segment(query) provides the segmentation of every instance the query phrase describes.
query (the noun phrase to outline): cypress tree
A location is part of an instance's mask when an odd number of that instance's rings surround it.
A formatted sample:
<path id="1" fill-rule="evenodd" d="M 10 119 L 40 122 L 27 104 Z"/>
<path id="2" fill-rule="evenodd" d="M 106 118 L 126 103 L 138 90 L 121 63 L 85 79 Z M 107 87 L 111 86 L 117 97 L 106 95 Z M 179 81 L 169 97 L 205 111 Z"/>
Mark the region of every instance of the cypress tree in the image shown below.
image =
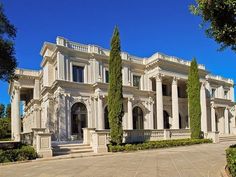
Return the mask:
<path id="1" fill-rule="evenodd" d="M 112 144 L 120 144 L 122 143 L 123 135 L 122 123 L 123 111 L 123 101 L 122 80 L 122 61 L 120 53 L 121 51 L 120 41 L 118 28 L 116 26 L 113 33 L 113 36 L 111 42 L 111 48 L 109 62 L 109 80 L 108 101 L 108 112 L 110 129 L 111 141 Z"/>
<path id="2" fill-rule="evenodd" d="M 198 65 L 196 59 L 194 58 L 191 63 L 191 65 L 189 71 L 188 79 L 187 84 L 187 88 L 188 100 L 189 108 L 190 124 L 191 134 L 191 138 L 200 138 L 201 136 L 201 116 L 200 97 L 200 85 L 198 69 Z"/>

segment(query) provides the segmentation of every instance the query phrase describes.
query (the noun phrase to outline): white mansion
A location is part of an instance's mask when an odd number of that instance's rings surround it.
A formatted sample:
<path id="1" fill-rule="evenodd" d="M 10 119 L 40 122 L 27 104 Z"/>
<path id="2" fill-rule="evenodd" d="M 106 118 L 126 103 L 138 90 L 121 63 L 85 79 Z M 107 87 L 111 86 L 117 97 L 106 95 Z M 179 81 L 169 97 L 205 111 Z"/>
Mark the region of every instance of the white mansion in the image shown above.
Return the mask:
<path id="1" fill-rule="evenodd" d="M 11 95 L 12 115 L 12 139 L 19 140 L 22 133 L 32 132 L 32 128 L 44 128 L 52 134 L 52 141 L 69 141 L 82 139 L 83 135 L 83 128 L 87 127 L 99 130 L 109 129 L 107 106 L 108 85 L 109 81 L 108 68 L 109 50 L 93 45 L 86 45 L 73 42 L 61 37 L 57 37 L 56 44 L 45 42 L 41 50 L 42 60 L 41 65 L 42 69 L 37 71 L 22 69 L 17 69 L 16 72 L 18 79 L 11 82 L 9 88 L 9 94 Z M 123 63 L 123 85 L 124 109 L 123 126 L 124 130 L 142 129 L 146 130 L 181 129 L 189 129 L 188 103 L 186 92 L 186 85 L 190 63 L 181 59 L 157 53 L 148 58 L 141 58 L 130 55 L 123 51 L 121 55 Z M 204 133 L 211 132 L 219 132 L 219 134 L 236 134 L 235 119 L 234 84 L 233 80 L 211 75 L 206 69 L 204 65 L 198 65 L 201 85 L 201 128 Z M 21 119 L 20 110 L 23 103 L 23 130 L 21 130 Z"/>

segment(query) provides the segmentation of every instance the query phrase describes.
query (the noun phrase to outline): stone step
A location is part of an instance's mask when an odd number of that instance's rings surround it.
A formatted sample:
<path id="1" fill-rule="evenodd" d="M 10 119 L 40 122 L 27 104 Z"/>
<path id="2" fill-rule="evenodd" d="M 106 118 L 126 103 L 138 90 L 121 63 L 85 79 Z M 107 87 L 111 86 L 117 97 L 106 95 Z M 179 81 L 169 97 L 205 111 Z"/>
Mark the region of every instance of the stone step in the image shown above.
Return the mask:
<path id="1" fill-rule="evenodd" d="M 53 146 L 53 149 L 56 150 L 61 150 L 74 149 L 89 149 L 92 147 L 88 146 Z"/>
<path id="2" fill-rule="evenodd" d="M 89 144 L 75 143 L 70 143 L 66 144 L 68 143 L 65 143 L 61 144 L 54 144 L 51 146 L 56 147 L 67 147 L 80 146 L 91 146 Z"/>
<path id="3" fill-rule="evenodd" d="M 79 153 L 93 153 L 92 147 L 91 149 L 83 149 L 75 150 L 61 151 L 62 150 L 58 151 L 53 151 L 53 155 L 55 156 L 62 155 L 72 154 Z"/>
<path id="4" fill-rule="evenodd" d="M 93 152 L 93 150 L 91 146 L 87 144 L 71 143 L 64 143 L 62 144 L 55 144 L 52 146 L 53 154 L 54 156 L 65 155 L 79 153 L 89 153 Z"/>
<path id="5" fill-rule="evenodd" d="M 219 141 L 221 142 L 234 141 L 236 142 L 236 136 L 221 136 L 223 137 L 219 137 Z"/>

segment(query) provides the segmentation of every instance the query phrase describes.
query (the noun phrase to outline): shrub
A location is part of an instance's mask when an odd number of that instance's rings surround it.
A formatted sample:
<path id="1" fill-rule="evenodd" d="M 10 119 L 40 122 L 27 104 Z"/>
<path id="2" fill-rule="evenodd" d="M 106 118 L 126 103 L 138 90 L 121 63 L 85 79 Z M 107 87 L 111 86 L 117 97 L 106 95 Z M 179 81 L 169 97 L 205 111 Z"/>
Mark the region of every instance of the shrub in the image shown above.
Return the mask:
<path id="1" fill-rule="evenodd" d="M 18 161 L 29 160 L 36 159 L 37 158 L 37 154 L 33 147 L 24 145 L 19 148 L 15 149 L 4 150 L 0 150 L 0 163 L 11 162 Z"/>
<path id="2" fill-rule="evenodd" d="M 232 177 L 236 177 L 236 145 L 232 145 L 234 146 L 231 146 L 227 149 L 226 150 L 227 168 L 228 167 L 230 174 L 231 172 Z"/>
<path id="3" fill-rule="evenodd" d="M 11 126 L 10 128 L 11 123 L 9 118 L 0 118 L 0 139 L 4 139 L 12 137 L 11 136 Z"/>
<path id="4" fill-rule="evenodd" d="M 208 143 L 212 143 L 212 140 L 208 139 L 179 139 L 177 140 L 171 140 L 153 141 L 147 142 L 135 144 L 127 144 L 115 145 L 109 144 L 108 146 L 108 150 L 111 152 L 131 151 L 141 150 L 150 149 L 164 148 L 171 147 L 180 146 L 184 146 L 196 144 Z"/>

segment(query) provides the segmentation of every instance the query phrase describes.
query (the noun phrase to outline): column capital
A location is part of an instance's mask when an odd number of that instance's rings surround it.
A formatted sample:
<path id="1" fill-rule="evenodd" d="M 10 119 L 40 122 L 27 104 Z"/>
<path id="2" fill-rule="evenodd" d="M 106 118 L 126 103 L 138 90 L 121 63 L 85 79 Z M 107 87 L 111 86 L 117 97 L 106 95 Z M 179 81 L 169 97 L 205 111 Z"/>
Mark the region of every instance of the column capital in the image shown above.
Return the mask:
<path id="1" fill-rule="evenodd" d="M 155 76 L 156 82 L 161 82 L 162 80 L 162 78 L 164 75 L 160 73 L 159 73 Z"/>
<path id="2" fill-rule="evenodd" d="M 149 97 L 149 104 L 153 104 L 154 103 L 154 99 L 151 97 Z"/>
<path id="3" fill-rule="evenodd" d="M 134 99 L 134 97 L 128 97 L 128 101 L 132 102 Z"/>
<path id="4" fill-rule="evenodd" d="M 211 108 L 215 109 L 216 107 L 212 102 L 211 104 Z"/>
<path id="5" fill-rule="evenodd" d="M 228 112 L 230 108 L 231 107 L 227 106 L 226 105 L 225 110 L 228 110 Z"/>
<path id="6" fill-rule="evenodd" d="M 205 88 L 207 83 L 208 82 L 205 81 L 201 82 L 201 88 Z"/>
<path id="7" fill-rule="evenodd" d="M 15 91 L 19 91 L 21 88 L 21 86 L 17 85 L 15 85 L 14 88 Z"/>
<path id="8" fill-rule="evenodd" d="M 172 81 L 172 85 L 177 85 L 179 78 L 175 76 L 174 76 Z"/>

